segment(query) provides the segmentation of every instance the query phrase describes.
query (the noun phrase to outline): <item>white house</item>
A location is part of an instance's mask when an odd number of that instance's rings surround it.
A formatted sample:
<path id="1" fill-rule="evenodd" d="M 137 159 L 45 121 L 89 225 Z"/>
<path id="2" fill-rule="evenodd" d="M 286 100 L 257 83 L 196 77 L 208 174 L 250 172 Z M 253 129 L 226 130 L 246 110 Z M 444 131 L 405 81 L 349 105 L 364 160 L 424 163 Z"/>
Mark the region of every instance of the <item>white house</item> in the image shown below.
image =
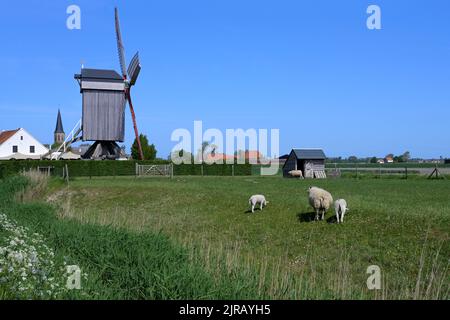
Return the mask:
<path id="1" fill-rule="evenodd" d="M 24 129 L 20 128 L 15 130 L 3 131 L 0 132 L 0 160 L 19 159 L 40 159 L 41 157 L 49 152 L 49 150 Z"/>

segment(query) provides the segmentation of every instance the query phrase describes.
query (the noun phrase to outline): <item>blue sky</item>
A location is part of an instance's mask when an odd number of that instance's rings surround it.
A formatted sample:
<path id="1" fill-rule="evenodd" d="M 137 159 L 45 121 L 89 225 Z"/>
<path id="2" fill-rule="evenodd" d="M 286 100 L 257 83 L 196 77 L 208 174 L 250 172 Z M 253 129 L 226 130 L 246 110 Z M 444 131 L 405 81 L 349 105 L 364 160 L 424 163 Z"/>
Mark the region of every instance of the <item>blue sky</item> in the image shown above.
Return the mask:
<path id="1" fill-rule="evenodd" d="M 193 130 L 193 120 L 202 120 L 204 128 L 257 128 L 280 128 L 281 153 L 286 153 L 293 147 L 322 147 L 328 156 L 383 156 L 389 153 L 400 154 L 409 149 L 413 157 L 450 157 L 450 2 L 445 0 L 417 1 L 348 0 L 344 1 L 252 0 L 185 0 L 135 1 L 36 0 L 11 2 L 0 10 L 0 29 L 3 90 L 0 100 L 0 130 L 24 127 L 43 143 L 52 142 L 57 111 L 60 107 L 66 132 L 81 118 L 81 95 L 72 74 L 80 72 L 80 63 L 92 68 L 119 69 L 114 30 L 114 6 L 119 6 L 123 37 L 128 61 L 139 49 L 143 68 L 133 94 L 139 129 L 156 145 L 159 157 L 167 157 L 175 142 L 170 141 L 171 132 L 179 127 Z M 366 25 L 366 8 L 371 4 L 380 5 L 382 12 L 382 30 L 367 30 Z M 66 25 L 66 7 L 74 3 L 81 7 L 81 30 L 67 30 Z M 126 143 L 128 148 L 134 136 L 127 108 Z"/>

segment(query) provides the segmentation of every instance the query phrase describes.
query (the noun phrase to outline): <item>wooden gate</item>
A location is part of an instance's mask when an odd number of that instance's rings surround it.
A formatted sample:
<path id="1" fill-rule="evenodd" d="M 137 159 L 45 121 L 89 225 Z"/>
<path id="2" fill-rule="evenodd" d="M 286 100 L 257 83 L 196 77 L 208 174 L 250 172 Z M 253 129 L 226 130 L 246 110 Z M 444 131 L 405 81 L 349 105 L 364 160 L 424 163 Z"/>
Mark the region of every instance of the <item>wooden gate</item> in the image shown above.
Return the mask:
<path id="1" fill-rule="evenodd" d="M 158 177 L 164 176 L 172 178 L 173 176 L 173 166 L 172 164 L 162 165 L 142 165 L 136 164 L 136 176 L 139 177 L 151 177 L 160 176 Z"/>

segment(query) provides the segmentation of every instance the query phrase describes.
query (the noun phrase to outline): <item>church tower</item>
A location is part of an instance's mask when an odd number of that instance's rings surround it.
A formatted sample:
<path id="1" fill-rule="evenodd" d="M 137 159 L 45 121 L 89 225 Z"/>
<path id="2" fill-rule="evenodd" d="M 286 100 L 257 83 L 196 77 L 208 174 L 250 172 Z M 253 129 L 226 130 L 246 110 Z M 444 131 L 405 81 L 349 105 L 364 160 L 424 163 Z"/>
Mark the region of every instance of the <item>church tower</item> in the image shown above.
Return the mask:
<path id="1" fill-rule="evenodd" d="M 63 127 L 60 110 L 58 110 L 58 112 L 56 126 L 54 133 L 54 142 L 57 144 L 61 144 L 64 142 L 65 138 L 65 133 Z"/>

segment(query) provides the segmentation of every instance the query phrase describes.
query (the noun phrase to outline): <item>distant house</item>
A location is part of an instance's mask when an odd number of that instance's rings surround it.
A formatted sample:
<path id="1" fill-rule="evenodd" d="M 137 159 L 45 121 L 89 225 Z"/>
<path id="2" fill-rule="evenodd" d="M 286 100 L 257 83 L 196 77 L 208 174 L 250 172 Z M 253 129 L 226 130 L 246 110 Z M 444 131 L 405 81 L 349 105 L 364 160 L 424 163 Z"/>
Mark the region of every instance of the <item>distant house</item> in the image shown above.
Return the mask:
<path id="1" fill-rule="evenodd" d="M 278 163 L 280 166 L 284 165 L 286 161 L 289 157 L 289 154 L 284 154 L 286 155 L 283 155 L 277 158 L 271 160 L 272 164 Z"/>
<path id="2" fill-rule="evenodd" d="M 377 162 L 379 164 L 384 164 L 385 163 L 384 159 L 378 159 Z"/>
<path id="3" fill-rule="evenodd" d="M 3 160 L 18 159 L 16 160 L 29 159 L 39 159 L 50 151 L 47 148 L 24 129 L 20 128 L 15 130 L 3 131 L 0 132 L 0 159 Z"/>
<path id="4" fill-rule="evenodd" d="M 62 153 L 59 158 L 61 160 L 80 160 L 81 158 L 81 156 L 77 154 L 72 152 L 73 151 L 67 151 Z"/>
<path id="5" fill-rule="evenodd" d="M 283 177 L 289 177 L 289 171 L 296 170 L 301 170 L 305 178 L 325 178 L 325 161 L 326 157 L 322 149 L 292 149 L 290 154 L 283 167 Z"/>
<path id="6" fill-rule="evenodd" d="M 77 154 L 81 156 L 83 156 L 91 146 L 92 145 L 88 143 L 84 143 L 77 146 L 73 146 L 71 147 L 71 151 L 75 154 Z"/>
<path id="7" fill-rule="evenodd" d="M 263 154 L 256 150 L 250 150 L 242 151 L 244 150 L 240 150 L 235 153 L 235 158 L 238 163 L 244 163 L 258 164 L 264 158 Z"/>
<path id="8" fill-rule="evenodd" d="M 208 163 L 212 163 L 221 162 L 225 163 L 228 160 L 233 160 L 234 162 L 235 157 L 232 155 L 228 155 L 221 153 L 208 153 L 203 160 Z"/>
<path id="9" fill-rule="evenodd" d="M 246 152 L 245 150 L 245 157 L 246 163 L 250 163 L 254 164 L 259 163 L 260 160 L 263 159 L 263 155 L 258 151 L 247 150 Z"/>
<path id="10" fill-rule="evenodd" d="M 393 163 L 394 161 L 393 157 L 391 156 L 386 156 L 384 160 L 384 163 Z"/>

